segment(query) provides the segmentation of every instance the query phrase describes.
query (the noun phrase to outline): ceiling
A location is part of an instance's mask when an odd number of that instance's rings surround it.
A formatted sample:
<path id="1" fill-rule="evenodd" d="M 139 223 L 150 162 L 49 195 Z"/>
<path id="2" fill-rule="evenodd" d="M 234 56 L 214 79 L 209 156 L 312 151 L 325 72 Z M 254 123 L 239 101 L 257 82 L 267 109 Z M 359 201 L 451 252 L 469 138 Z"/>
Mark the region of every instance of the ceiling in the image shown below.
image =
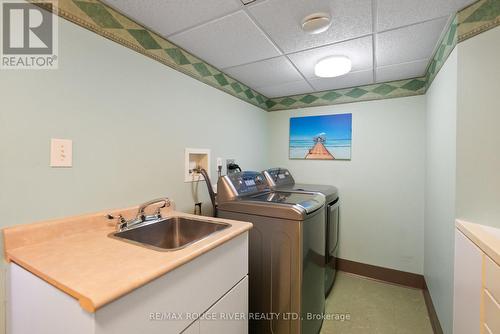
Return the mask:
<path id="1" fill-rule="evenodd" d="M 270 98 L 335 89 L 416 77 L 423 75 L 439 41 L 454 13 L 477 0 L 255 0 L 133 0 L 103 0 L 107 4 L 250 87 Z M 319 78 L 314 75 L 314 66 L 317 61 L 329 55 L 344 55 L 351 58 L 353 66 L 349 74 L 335 78 Z M 332 18 L 332 24 L 328 30 L 320 34 L 312 35 L 302 32 L 300 24 L 304 17 L 315 12 L 329 12 Z"/>

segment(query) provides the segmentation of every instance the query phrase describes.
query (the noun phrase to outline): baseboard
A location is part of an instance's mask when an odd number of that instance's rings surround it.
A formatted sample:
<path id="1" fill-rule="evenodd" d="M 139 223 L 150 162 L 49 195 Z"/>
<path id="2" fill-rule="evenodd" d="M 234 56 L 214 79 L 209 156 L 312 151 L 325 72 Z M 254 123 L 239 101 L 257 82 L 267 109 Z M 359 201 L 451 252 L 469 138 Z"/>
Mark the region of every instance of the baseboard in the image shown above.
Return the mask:
<path id="1" fill-rule="evenodd" d="M 443 331 L 438 318 L 431 296 L 426 283 L 424 279 L 424 288 L 423 290 L 424 298 L 430 320 L 434 334 L 443 334 Z"/>
<path id="2" fill-rule="evenodd" d="M 423 275 L 401 271 L 367 264 L 352 261 L 338 258 L 337 267 L 340 271 L 347 272 L 383 281 L 423 290 L 425 286 L 425 281 Z"/>
<path id="3" fill-rule="evenodd" d="M 423 291 L 424 299 L 434 334 L 444 334 L 441 326 L 428 289 L 425 279 L 423 275 L 396 270 L 352 261 L 338 258 L 337 261 L 337 268 L 338 270 L 363 276 L 374 279 L 390 283 L 420 289 Z"/>

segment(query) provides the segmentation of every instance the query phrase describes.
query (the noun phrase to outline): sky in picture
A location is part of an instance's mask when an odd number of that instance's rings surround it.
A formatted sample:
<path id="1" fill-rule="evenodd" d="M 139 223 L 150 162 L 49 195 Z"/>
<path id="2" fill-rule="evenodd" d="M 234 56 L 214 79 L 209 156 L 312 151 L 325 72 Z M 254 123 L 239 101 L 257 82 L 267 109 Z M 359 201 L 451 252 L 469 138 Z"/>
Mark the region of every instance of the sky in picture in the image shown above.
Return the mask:
<path id="1" fill-rule="evenodd" d="M 350 160 L 351 156 L 352 114 L 338 114 L 334 115 L 329 115 L 292 118 L 290 118 L 290 153 L 289 155 L 291 159 L 304 159 L 314 144 L 314 137 L 321 135 L 327 139 L 324 145 L 337 160 Z"/>

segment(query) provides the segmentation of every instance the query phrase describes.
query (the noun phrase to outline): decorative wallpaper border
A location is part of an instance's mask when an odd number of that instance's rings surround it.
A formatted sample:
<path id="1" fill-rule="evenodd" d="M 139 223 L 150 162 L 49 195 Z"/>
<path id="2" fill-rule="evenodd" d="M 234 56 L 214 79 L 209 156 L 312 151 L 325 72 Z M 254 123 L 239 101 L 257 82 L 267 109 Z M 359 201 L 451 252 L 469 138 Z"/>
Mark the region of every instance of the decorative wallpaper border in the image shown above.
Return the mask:
<path id="1" fill-rule="evenodd" d="M 273 111 L 318 106 L 384 99 L 425 94 L 427 90 L 457 44 L 469 38 L 500 25 L 500 0 L 480 0 L 459 12 L 454 17 L 429 63 L 425 76 L 418 78 L 363 86 L 346 89 L 335 90 L 268 99 L 266 103 L 269 111 Z"/>
<path id="2" fill-rule="evenodd" d="M 420 78 L 409 79 L 383 83 L 373 84 L 350 88 L 311 93 L 279 98 L 268 99 L 267 102 L 268 111 L 272 111 L 292 109 L 315 106 L 319 106 L 339 104 L 384 99 L 417 95 L 421 95 L 425 93 L 426 81 L 424 76 Z"/>
<path id="3" fill-rule="evenodd" d="M 452 52 L 457 44 L 457 33 L 458 23 L 457 15 L 455 15 L 446 32 L 442 38 L 440 44 L 436 50 L 427 68 L 425 77 L 426 79 L 426 90 L 429 88 L 437 74 L 444 64 L 449 56 Z"/>
<path id="4" fill-rule="evenodd" d="M 462 10 L 457 14 L 458 18 L 458 41 L 459 43 L 467 39 L 500 25 L 500 0 L 481 0 Z"/>
<path id="5" fill-rule="evenodd" d="M 455 16 L 442 39 L 426 70 L 426 90 L 429 88 L 437 74 L 442 67 L 457 44 L 488 30 L 500 25 L 500 0 L 480 0 L 458 12 Z"/>
<path id="6" fill-rule="evenodd" d="M 234 79 L 212 66 L 153 32 L 147 29 L 108 6 L 97 0 L 58 0 L 54 11 L 61 17 L 93 32 L 142 54 L 200 81 L 261 108 L 266 110 L 266 97 L 242 83 Z M 27 0 L 34 4 L 43 7 L 43 0 Z"/>
<path id="7" fill-rule="evenodd" d="M 63 18 L 166 65 L 191 77 L 263 109 L 270 111 L 329 105 L 420 95 L 425 94 L 437 74 L 457 44 L 476 35 L 500 25 L 500 0 L 480 0 L 461 11 L 455 16 L 431 60 L 423 77 L 335 90 L 275 98 L 268 98 L 226 74 L 164 38 L 137 23 L 98 0 L 58 0 L 57 14 Z M 43 7 L 44 0 L 27 0 L 32 3 Z"/>

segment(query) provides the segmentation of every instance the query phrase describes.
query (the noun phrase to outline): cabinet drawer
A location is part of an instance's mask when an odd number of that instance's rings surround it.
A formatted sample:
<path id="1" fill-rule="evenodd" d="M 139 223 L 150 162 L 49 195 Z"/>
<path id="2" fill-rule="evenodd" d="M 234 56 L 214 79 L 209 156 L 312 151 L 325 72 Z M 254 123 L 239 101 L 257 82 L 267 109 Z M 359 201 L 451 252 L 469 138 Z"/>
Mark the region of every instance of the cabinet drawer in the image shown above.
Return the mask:
<path id="1" fill-rule="evenodd" d="M 490 293 L 497 302 L 500 302 L 500 266 L 495 263 L 492 259 L 485 255 L 485 287 Z"/>
<path id="2" fill-rule="evenodd" d="M 482 282 L 483 255 L 482 251 L 463 234 L 459 230 L 455 230 L 455 247 L 454 290 L 454 325 L 453 334 L 480 334 L 481 312 L 481 300 Z"/>
<path id="3" fill-rule="evenodd" d="M 168 273 L 120 298 L 98 310 L 95 314 L 96 334 L 128 334 L 132 333 L 163 334 L 177 334 L 188 328 L 192 321 L 188 314 L 201 314 L 207 310 L 248 274 L 248 233 L 246 232 Z M 174 320 L 168 317 L 174 314 L 180 314 L 180 319 Z M 196 331 L 196 324 L 190 331 Z M 151 322 L 150 317 L 157 320 Z"/>
<path id="4" fill-rule="evenodd" d="M 492 334 L 500 334 L 500 305 L 496 302 L 488 291 L 484 291 L 484 321 L 487 326 L 490 330 Z"/>
<path id="5" fill-rule="evenodd" d="M 181 333 L 183 334 L 200 334 L 200 322 L 201 321 L 197 320 L 186 329 Z"/>
<path id="6" fill-rule="evenodd" d="M 205 318 L 200 319 L 200 334 L 248 334 L 248 320 L 246 317 L 248 314 L 248 275 L 243 279 L 216 303 L 205 313 Z"/>

